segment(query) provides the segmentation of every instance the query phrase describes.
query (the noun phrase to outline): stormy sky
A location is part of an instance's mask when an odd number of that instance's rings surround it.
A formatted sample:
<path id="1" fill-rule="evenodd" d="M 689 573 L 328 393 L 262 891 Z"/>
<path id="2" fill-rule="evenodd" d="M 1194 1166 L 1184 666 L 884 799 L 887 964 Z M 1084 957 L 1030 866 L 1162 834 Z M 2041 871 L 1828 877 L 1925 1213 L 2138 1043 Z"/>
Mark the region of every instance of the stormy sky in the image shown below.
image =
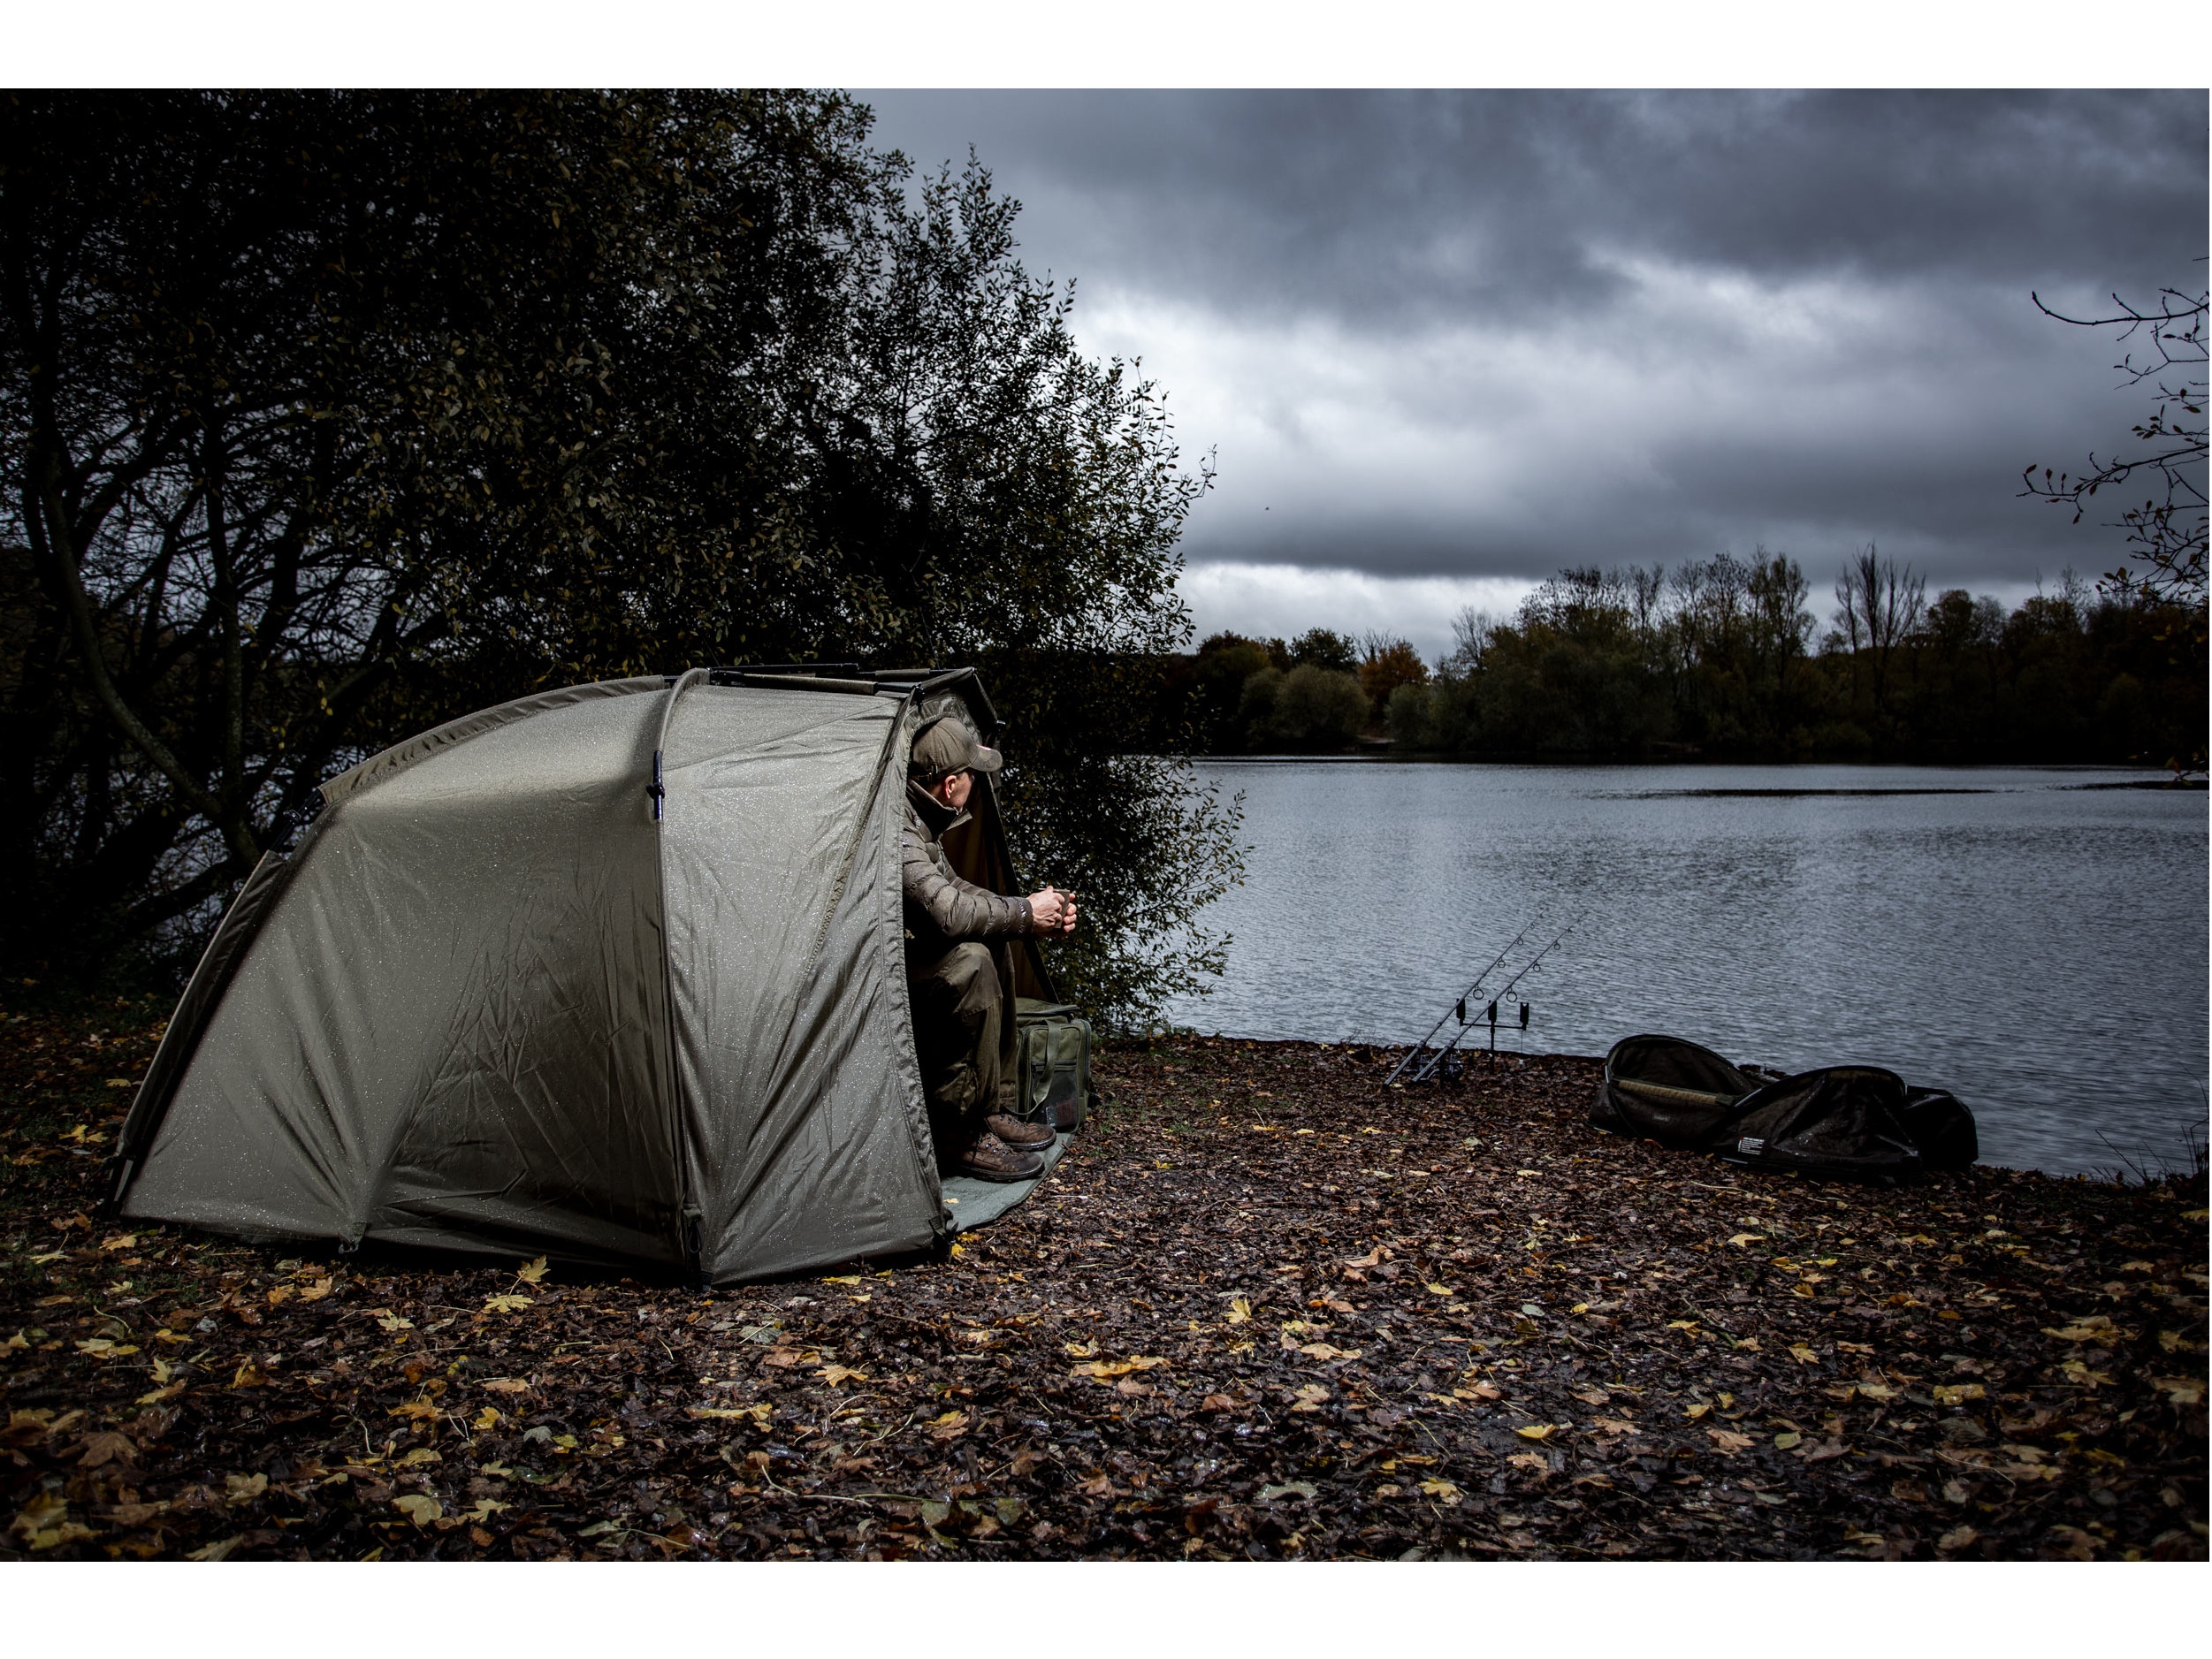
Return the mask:
<path id="1" fill-rule="evenodd" d="M 1169 395 L 1187 460 L 1214 451 L 1219 481 L 1188 523 L 1184 586 L 1201 632 L 1386 628 L 1440 651 L 1461 605 L 1506 612 L 1530 584 L 1567 565 L 1668 562 L 1763 547 L 1796 555 L 1814 583 L 1819 613 L 1841 559 L 1870 540 L 1945 585 L 2017 599 L 2069 565 L 2092 575 L 2117 562 L 2118 534 L 2017 498 L 2021 468 L 2111 449 L 2148 408 L 2141 392 L 2118 391 L 2114 339 L 2040 317 L 2029 293 L 2085 316 L 2106 295 L 2201 286 L 2207 240 L 2207 98 L 2203 93 L 1570 94 L 861 92 L 877 111 L 876 141 L 928 166 L 975 153 L 1023 207 L 1024 262 L 1078 281 L 1077 331 L 1087 351 L 1138 357 Z"/>

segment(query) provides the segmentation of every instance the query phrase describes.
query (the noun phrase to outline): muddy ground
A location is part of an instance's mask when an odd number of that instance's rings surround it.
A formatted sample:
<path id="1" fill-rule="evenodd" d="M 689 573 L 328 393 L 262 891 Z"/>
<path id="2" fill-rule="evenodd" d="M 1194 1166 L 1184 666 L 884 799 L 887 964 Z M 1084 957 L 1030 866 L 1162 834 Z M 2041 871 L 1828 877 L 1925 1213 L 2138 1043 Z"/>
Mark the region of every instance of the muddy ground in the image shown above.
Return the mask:
<path id="1" fill-rule="evenodd" d="M 1985 1168 L 1896 1191 L 1775 1178 L 1593 1132 L 1583 1121 L 1597 1066 L 1565 1057 L 1475 1071 L 1455 1089 L 1385 1092 L 1388 1050 L 1186 1039 L 1106 1051 L 1099 1084 L 1115 1097 L 1032 1201 L 940 1261 L 879 1264 L 714 1293 L 545 1267 L 245 1245 L 183 1229 L 101 1224 L 95 1173 L 167 1009 L 142 1001 L 0 1009 L 0 1386 L 6 1412 L 3 1554 L 53 1558 L 2202 1558 L 2206 1552 L 2206 1196 L 2201 1175 L 2145 1188 Z"/>

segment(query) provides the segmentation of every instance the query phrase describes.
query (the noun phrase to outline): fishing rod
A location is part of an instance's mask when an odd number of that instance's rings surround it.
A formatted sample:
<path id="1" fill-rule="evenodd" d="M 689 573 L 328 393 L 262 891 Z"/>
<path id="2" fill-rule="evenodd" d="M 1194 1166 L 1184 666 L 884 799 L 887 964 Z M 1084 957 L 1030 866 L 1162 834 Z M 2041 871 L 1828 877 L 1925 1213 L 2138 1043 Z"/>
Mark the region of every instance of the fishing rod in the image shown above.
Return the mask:
<path id="1" fill-rule="evenodd" d="M 1498 999 L 1502 1000 L 1516 985 L 1537 967 L 1564 939 L 1587 918 L 1588 911 L 1586 910 L 1573 920 L 1517 974 L 1498 993 Z"/>
<path id="2" fill-rule="evenodd" d="M 1437 1024 L 1420 1046 L 1406 1057 L 1385 1081 L 1386 1087 L 1410 1069 L 1414 1083 L 1430 1081 L 1455 1051 L 1469 1024 L 1465 1016 L 1465 995 Z M 1495 1049 L 1498 1006 L 1516 986 L 1529 974 L 1588 917 L 1587 909 L 1569 922 L 1512 978 L 1490 1002 L 1487 1009 L 1493 1054 Z M 1455 1013 L 1461 1025 L 1452 1039 L 1432 1056 L 1427 1053 L 1427 1043 Z M 1514 947 L 1510 943 L 1468 989 L 1470 994 Z M 1527 1010 L 1524 1005 L 1522 1014 L 1522 1030 L 1527 1031 Z M 1529 930 L 1525 927 L 1513 943 L 1517 943 Z"/>
<path id="3" fill-rule="evenodd" d="M 1573 919 L 1523 967 L 1498 993 L 1490 1003 L 1486 1011 L 1491 1039 L 1491 1053 L 1495 1056 L 1499 1005 L 1523 978 L 1534 971 L 1545 958 L 1588 917 L 1586 909 Z M 1524 1001 L 1520 1006 L 1520 1026 L 1524 1034 L 1529 1027 L 1529 1006 Z M 1429 1067 L 1427 1075 L 1433 1076 L 1443 1062 L 1440 1055 L 1438 1065 Z"/>
<path id="4" fill-rule="evenodd" d="M 1400 1075 L 1426 1052 L 1429 1044 L 1455 1012 L 1465 1026 L 1465 1008 L 1468 999 L 1475 994 L 1484 978 L 1498 968 L 1536 924 L 1532 919 L 1504 947 L 1461 995 L 1453 1008 L 1447 1009 L 1432 1028 L 1407 1054 L 1385 1081 L 1385 1087 L 1395 1082 Z"/>

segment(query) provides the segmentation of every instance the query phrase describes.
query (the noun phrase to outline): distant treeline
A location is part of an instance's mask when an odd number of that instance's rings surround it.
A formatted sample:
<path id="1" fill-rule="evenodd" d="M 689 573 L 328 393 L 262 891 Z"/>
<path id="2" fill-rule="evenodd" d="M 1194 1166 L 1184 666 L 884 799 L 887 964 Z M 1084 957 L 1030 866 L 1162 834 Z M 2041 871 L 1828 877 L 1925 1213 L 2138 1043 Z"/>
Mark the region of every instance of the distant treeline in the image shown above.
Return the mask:
<path id="1" fill-rule="evenodd" d="M 2202 769 L 2208 740 L 2204 610 L 2100 591 L 2071 576 L 2008 613 L 1997 600 L 1953 589 L 1926 598 L 1924 581 L 1869 547 L 1837 578 L 1831 628 L 1819 632 L 1804 571 L 1789 556 L 1721 557 L 1671 568 L 1568 569 L 1535 590 L 1509 620 L 1467 612 L 1454 623 L 1455 649 L 1431 666 L 1403 640 L 1314 631 L 1290 643 L 1223 633 L 1160 665 L 1149 742 L 1211 753 L 1325 751 L 1386 742 L 1393 749 L 1498 757 L 1906 761 L 1956 764 L 2142 764 Z"/>

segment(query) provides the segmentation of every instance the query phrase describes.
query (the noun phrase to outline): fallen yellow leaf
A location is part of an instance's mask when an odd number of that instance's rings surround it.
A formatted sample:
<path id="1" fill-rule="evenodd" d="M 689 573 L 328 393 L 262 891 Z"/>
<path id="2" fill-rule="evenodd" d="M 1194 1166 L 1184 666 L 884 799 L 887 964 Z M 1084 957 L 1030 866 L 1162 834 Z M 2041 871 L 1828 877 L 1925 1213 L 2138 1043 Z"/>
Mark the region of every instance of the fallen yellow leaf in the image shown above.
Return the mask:
<path id="1" fill-rule="evenodd" d="M 1072 1367 L 1071 1374 L 1089 1376 L 1101 1381 L 1106 1381 L 1164 1366 L 1168 1363 L 1163 1358 L 1140 1356 L 1131 1356 L 1121 1361 L 1097 1360 Z"/>
<path id="2" fill-rule="evenodd" d="M 1751 1243 L 1763 1241 L 1766 1236 L 1740 1231 L 1728 1241 L 1732 1245 L 1738 1248 L 1747 1247 Z"/>
<path id="3" fill-rule="evenodd" d="M 1547 1441 L 1556 1431 L 1556 1426 L 1550 1424 L 1538 1424 L 1517 1427 L 1514 1431 L 1519 1436 L 1535 1442 Z"/>
<path id="4" fill-rule="evenodd" d="M 486 1298 L 483 1305 L 487 1311 L 501 1313 L 515 1312 L 534 1305 L 533 1298 L 522 1295 L 510 1293 L 495 1295 Z"/>
<path id="5" fill-rule="evenodd" d="M 1224 1317 L 1224 1323 L 1232 1325 L 1246 1322 L 1250 1319 L 1251 1309 L 1248 1298 L 1239 1297 L 1232 1299 Z"/>
<path id="6" fill-rule="evenodd" d="M 2096 1343 L 2109 1346 L 2132 1334 L 2118 1329 L 2108 1317 L 2100 1315 L 2079 1320 L 2061 1328 L 2043 1328 L 2042 1334 L 2062 1341 L 2071 1343 Z"/>
<path id="7" fill-rule="evenodd" d="M 1818 1356 L 1812 1349 L 1801 1343 L 1790 1346 L 1788 1351 L 1792 1358 L 1800 1363 L 1808 1365 L 1817 1363 Z"/>
<path id="8" fill-rule="evenodd" d="M 393 1507 L 399 1509 L 417 1528 L 426 1526 L 443 1516 L 442 1507 L 436 1498 L 422 1494 L 408 1494 L 391 1499 Z"/>
<path id="9" fill-rule="evenodd" d="M 773 1406 L 764 1404 L 734 1408 L 697 1407 L 689 1408 L 689 1415 L 696 1419 L 716 1420 L 730 1420 L 749 1419 L 758 1427 L 765 1427 L 772 1415 Z"/>

